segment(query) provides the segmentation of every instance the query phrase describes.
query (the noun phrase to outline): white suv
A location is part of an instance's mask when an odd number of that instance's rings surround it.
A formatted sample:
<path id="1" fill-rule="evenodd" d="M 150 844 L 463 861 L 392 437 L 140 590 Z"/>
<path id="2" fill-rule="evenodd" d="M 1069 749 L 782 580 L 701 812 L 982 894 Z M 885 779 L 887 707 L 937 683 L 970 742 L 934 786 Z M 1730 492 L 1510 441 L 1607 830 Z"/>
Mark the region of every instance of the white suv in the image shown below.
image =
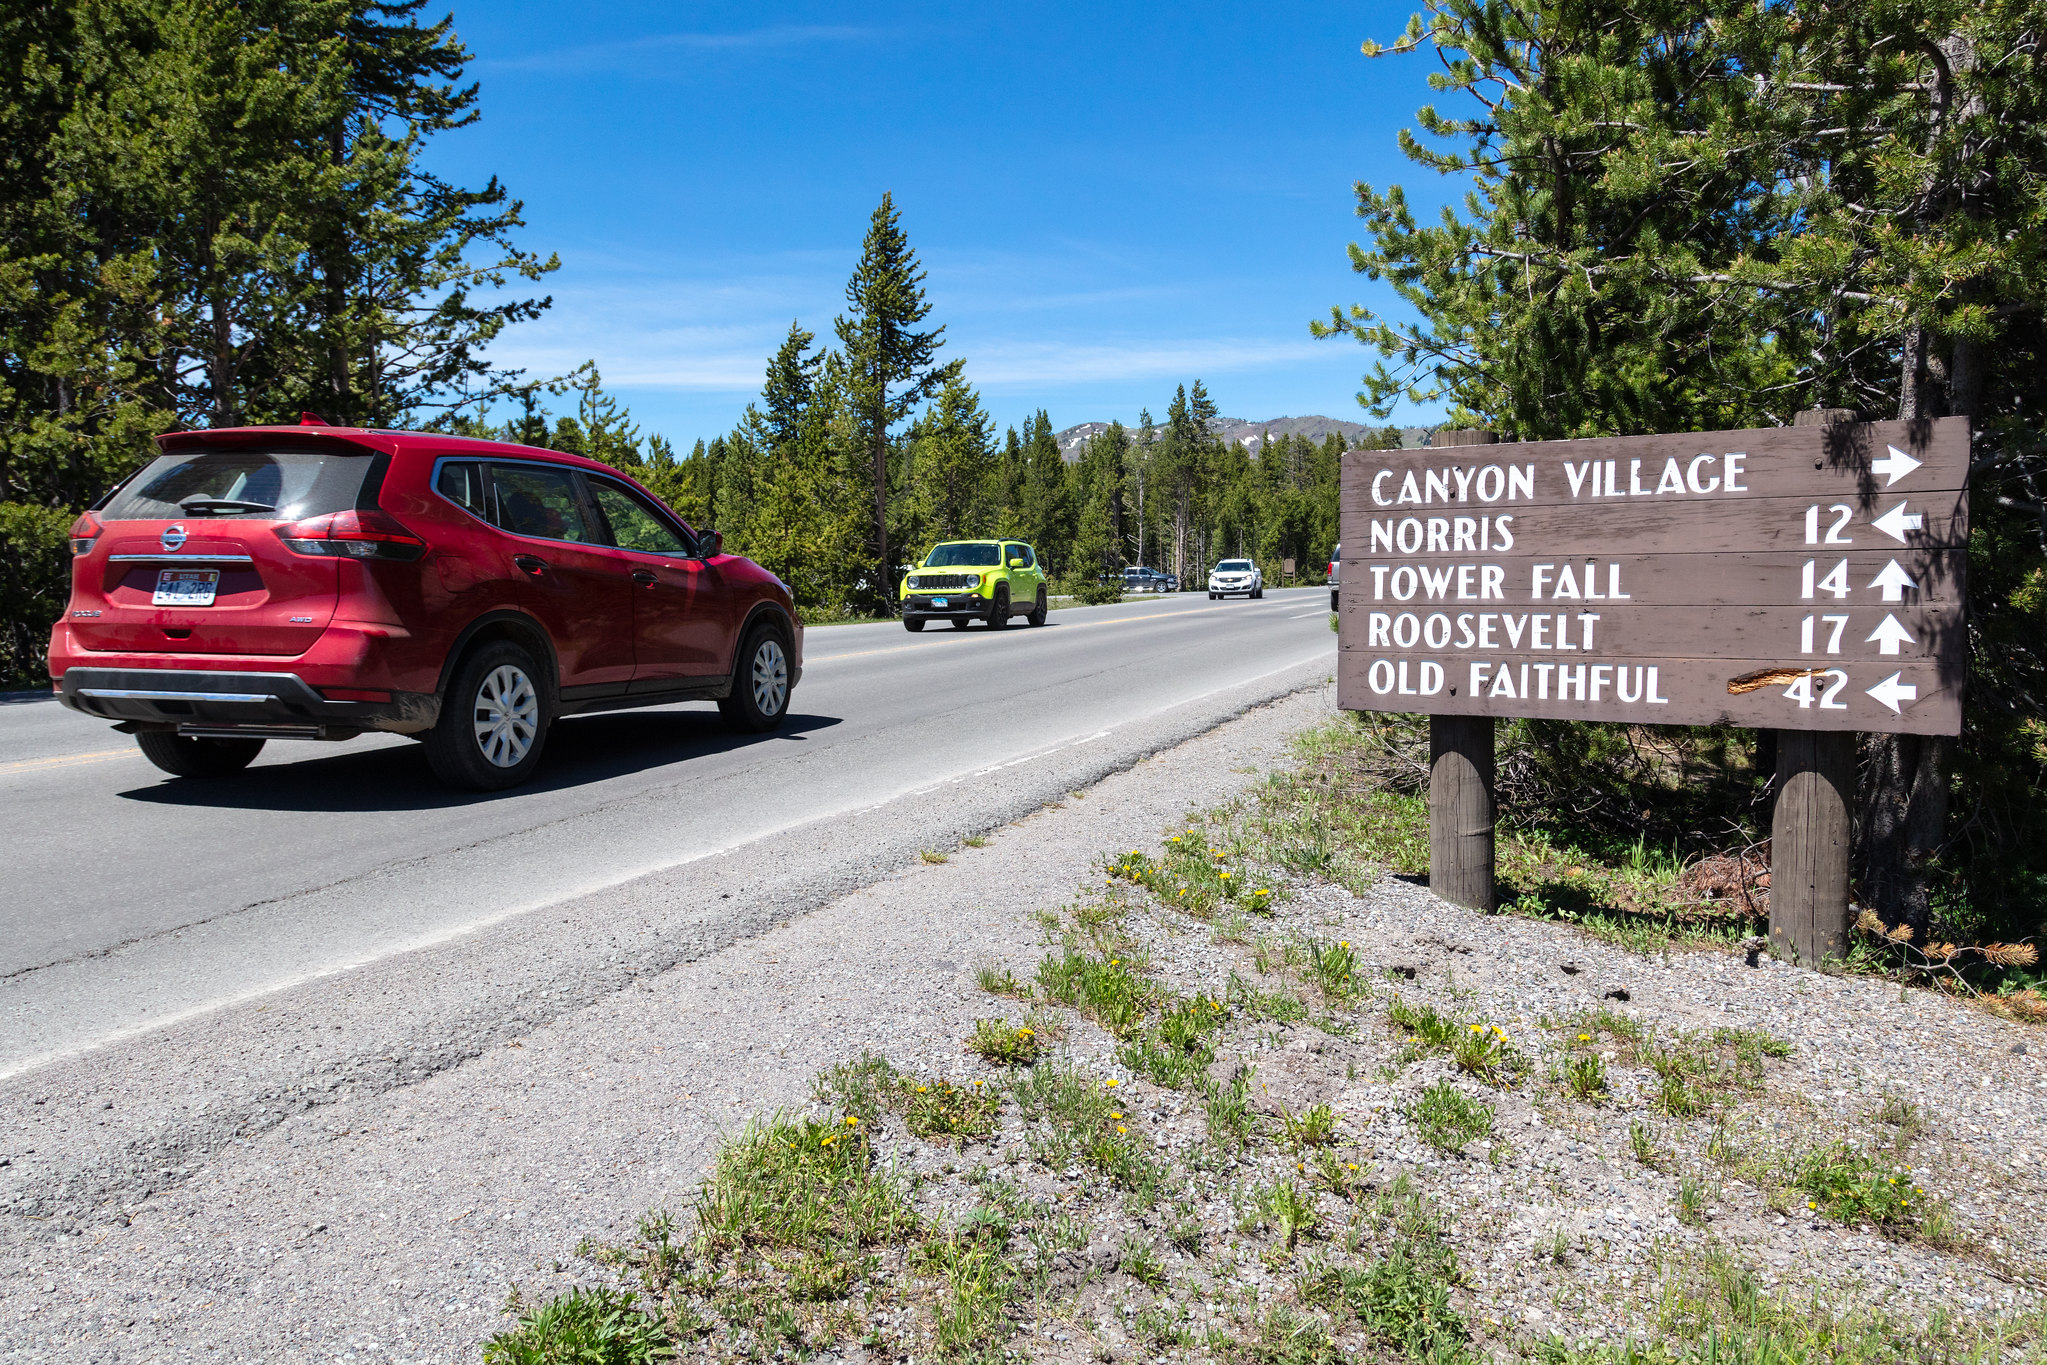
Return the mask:
<path id="1" fill-rule="evenodd" d="M 1330 608 L 1332 612 L 1338 610 L 1339 586 L 1339 575 L 1341 551 L 1341 546 L 1339 542 L 1333 549 L 1328 567 L 1327 582 L 1330 595 Z"/>
<path id="2" fill-rule="evenodd" d="M 1263 597 L 1262 576 L 1254 561 L 1247 559 L 1227 559 L 1219 562 L 1211 572 L 1208 582 L 1208 592 L 1211 600 L 1232 595 L 1241 595 L 1254 599 Z"/>

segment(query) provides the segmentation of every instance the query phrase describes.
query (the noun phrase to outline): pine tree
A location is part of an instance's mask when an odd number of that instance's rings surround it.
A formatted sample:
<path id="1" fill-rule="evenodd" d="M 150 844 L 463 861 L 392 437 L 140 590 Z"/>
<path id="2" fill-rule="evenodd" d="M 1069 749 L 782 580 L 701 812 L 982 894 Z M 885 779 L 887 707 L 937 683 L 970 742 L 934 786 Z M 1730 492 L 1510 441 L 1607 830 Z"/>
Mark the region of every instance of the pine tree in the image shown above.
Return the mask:
<path id="1" fill-rule="evenodd" d="M 1441 86 L 1487 106 L 1467 119 L 1424 110 L 1417 121 L 1446 151 L 1403 135 L 1406 154 L 1430 170 L 1473 178 L 1465 214 L 1418 226 L 1400 189 L 1357 188 L 1372 244 L 1351 248 L 1354 269 L 1392 284 L 1419 322 L 1335 310 L 1320 333 L 1350 332 L 1380 353 L 1360 400 L 1382 414 L 1400 396 L 1449 399 L 1453 419 L 1524 439 L 1787 423 L 1799 408 L 1843 405 L 1876 416 L 1969 415 L 1977 430 L 1972 490 L 1969 706 L 1959 751 L 1948 739 L 1873 735 L 1865 745 L 1857 865 L 1862 900 L 1923 936 L 1934 915 L 1935 868 L 1950 874 L 1950 916 L 2014 915 L 2047 876 L 2047 818 L 2037 734 L 2046 682 L 2047 462 L 2036 419 L 2047 393 L 2047 124 L 2046 3 L 1922 0 L 1757 6 L 1735 0 L 1617 10 L 1549 0 L 1436 0 L 1389 52 L 1433 47 L 1447 60 Z M 1956 773 L 1969 799 L 1950 803 Z"/>
<path id="2" fill-rule="evenodd" d="M 920 530 L 917 539 L 953 539 L 993 533 L 1002 503 L 1001 468 L 992 440 L 992 420 L 982 408 L 977 393 L 961 377 L 950 378 L 912 428 L 908 445 L 913 476 L 908 498 Z"/>
<path id="3" fill-rule="evenodd" d="M 923 290 L 925 274 L 901 227 L 891 194 L 885 194 L 872 216 L 860 260 L 846 288 L 848 312 L 835 320 L 847 370 L 848 400 L 869 467 L 872 497 L 873 601 L 885 611 L 894 611 L 893 572 L 888 530 L 892 429 L 933 393 L 958 376 L 960 362 L 936 363 L 945 327 L 916 330 L 932 312 Z"/>

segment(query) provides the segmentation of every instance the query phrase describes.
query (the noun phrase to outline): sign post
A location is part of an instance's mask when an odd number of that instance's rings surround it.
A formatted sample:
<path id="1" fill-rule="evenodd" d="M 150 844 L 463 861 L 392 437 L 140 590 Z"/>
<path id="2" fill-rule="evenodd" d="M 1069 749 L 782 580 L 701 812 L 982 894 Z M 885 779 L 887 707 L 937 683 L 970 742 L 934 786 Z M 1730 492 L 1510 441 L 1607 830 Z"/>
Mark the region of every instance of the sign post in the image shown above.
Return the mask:
<path id="1" fill-rule="evenodd" d="M 1853 787 L 1853 731 L 1958 734 L 1964 661 L 1968 423 L 1949 419 L 1495 445 L 1487 433 L 1441 433 L 1431 450 L 1346 453 L 1341 486 L 1345 581 L 1339 616 L 1339 703 L 1348 709 L 1431 714 L 1431 881 L 1447 899 L 1492 908 L 1492 721 L 1511 716 L 1653 724 L 1732 724 L 1779 731 L 1780 797 L 1773 827 L 1773 942 L 1804 961 L 1842 950 L 1846 929 L 1848 799 Z"/>

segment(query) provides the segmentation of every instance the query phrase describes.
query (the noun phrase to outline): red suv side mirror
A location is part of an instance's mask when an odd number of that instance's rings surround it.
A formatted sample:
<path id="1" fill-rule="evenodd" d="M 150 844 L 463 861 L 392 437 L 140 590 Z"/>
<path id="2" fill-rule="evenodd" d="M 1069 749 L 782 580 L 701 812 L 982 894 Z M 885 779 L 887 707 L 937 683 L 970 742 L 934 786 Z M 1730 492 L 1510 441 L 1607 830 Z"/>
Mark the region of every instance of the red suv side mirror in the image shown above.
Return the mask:
<path id="1" fill-rule="evenodd" d="M 707 560 L 723 553 L 723 542 L 722 533 L 716 530 L 700 530 L 696 536 L 699 558 Z"/>

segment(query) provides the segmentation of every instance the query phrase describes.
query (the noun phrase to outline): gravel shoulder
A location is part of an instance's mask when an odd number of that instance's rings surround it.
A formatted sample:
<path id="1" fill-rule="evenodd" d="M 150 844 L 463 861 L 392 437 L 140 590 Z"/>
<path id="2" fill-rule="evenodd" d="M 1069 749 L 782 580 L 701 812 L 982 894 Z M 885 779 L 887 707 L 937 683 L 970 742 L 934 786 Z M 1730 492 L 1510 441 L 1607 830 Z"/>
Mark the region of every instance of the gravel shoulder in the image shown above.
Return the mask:
<path id="1" fill-rule="evenodd" d="M 1310 687 L 1214 728 L 1252 703 L 1240 695 L 1161 722 L 1137 762 L 1075 751 L 1043 771 L 990 774 L 985 792 L 945 788 L 917 800 L 771 841 L 554 915 L 583 917 L 617 952 L 563 984 L 505 937 L 544 941 L 549 926 L 521 923 L 322 986 L 267 1028 L 257 1002 L 230 1021 L 202 1021 L 0 1091 L 0 1189 L 12 1209 L 0 1221 L 0 1353 L 27 1360 L 302 1359 L 446 1360 L 468 1356 L 499 1325 L 507 1288 L 562 1260 L 584 1235 L 618 1236 L 649 1206 L 684 1203 L 717 1143 L 757 1112 L 803 1100 L 813 1074 L 861 1050 L 949 1047 L 979 1006 L 972 972 L 989 958 L 1028 958 L 1038 933 L 1029 912 L 1062 903 L 1105 847 L 1154 836 L 1190 808 L 1224 800 L 1284 752 L 1287 734 L 1326 712 L 1322 668 L 1265 690 Z M 1042 809 L 1046 773 L 1079 794 Z M 993 818 L 1012 821 L 977 849 L 960 845 Z M 838 864 L 836 887 L 808 876 L 818 863 Z M 922 863 L 919 848 L 950 850 L 945 864 Z M 426 1011 L 420 995 L 449 997 Z"/>

